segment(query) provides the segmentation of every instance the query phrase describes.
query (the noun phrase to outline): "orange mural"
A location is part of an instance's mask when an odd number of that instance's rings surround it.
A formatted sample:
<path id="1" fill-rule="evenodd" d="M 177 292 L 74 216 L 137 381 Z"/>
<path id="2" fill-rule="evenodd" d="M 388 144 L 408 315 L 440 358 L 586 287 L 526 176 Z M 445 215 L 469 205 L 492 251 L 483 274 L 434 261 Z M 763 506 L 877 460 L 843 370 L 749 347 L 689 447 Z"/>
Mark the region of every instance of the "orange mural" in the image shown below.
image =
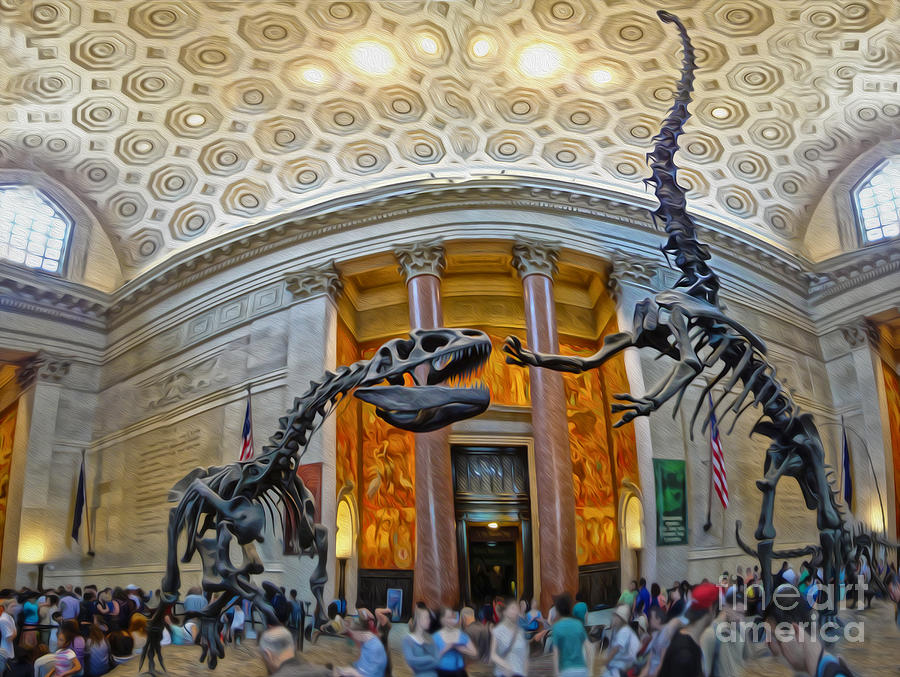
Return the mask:
<path id="1" fill-rule="evenodd" d="M 414 434 L 394 427 L 377 417 L 374 406 L 360 402 L 361 414 L 360 418 L 362 459 L 361 478 L 361 525 L 362 529 L 360 567 L 378 569 L 412 569 L 414 564 L 415 519 L 414 455 Z M 361 357 L 368 360 L 382 343 L 382 340 L 373 345 L 362 347 Z"/>
<path id="2" fill-rule="evenodd" d="M 620 484 L 626 479 L 640 487 L 635 436 L 633 425 L 626 425 L 618 428 L 611 428 L 611 434 L 613 449 L 613 457 L 616 467 L 616 476 Z M 617 393 L 626 393 L 631 391 L 627 376 L 623 353 L 618 355 L 604 363 L 601 367 L 601 375 L 603 382 L 606 401 L 607 420 L 612 424 L 621 415 L 613 415 L 610 411 L 610 405 L 615 402 L 613 395 Z M 619 331 L 616 319 L 614 315 L 602 332 L 598 345 L 602 345 L 604 337 Z"/>
<path id="3" fill-rule="evenodd" d="M 882 367 L 884 378 L 887 407 L 887 413 L 890 430 L 893 462 L 895 495 L 895 503 L 897 536 L 900 536 L 900 381 L 897 374 L 889 364 L 883 362 Z"/>
<path id="4" fill-rule="evenodd" d="M 493 349 L 490 357 L 486 364 L 482 373 L 482 380 L 490 391 L 492 404 L 511 406 L 530 406 L 530 399 L 528 370 L 508 364 L 505 359 L 505 354 L 502 349 L 505 338 L 489 334 Z"/>
<path id="5" fill-rule="evenodd" d="M 616 517 L 617 505 L 614 476 L 609 450 L 608 414 L 599 370 L 592 370 L 582 374 L 564 374 L 570 449 L 572 459 L 576 520 L 576 541 L 578 564 L 583 565 L 619 560 L 619 542 Z M 560 344 L 560 354 L 586 356 L 595 353 L 595 345 Z"/>
<path id="6" fill-rule="evenodd" d="M 0 557 L 2 557 L 2 547 L 8 503 L 8 495 L 10 472 L 17 412 L 17 408 L 15 404 L 0 415 Z"/>
<path id="7" fill-rule="evenodd" d="M 340 403 L 336 415 L 336 491 L 340 492 L 347 481 L 352 482 L 355 487 L 359 486 L 358 456 L 360 445 L 360 400 L 351 396 Z M 348 327 L 340 319 L 337 324 L 336 359 L 338 366 L 349 365 L 361 359 L 359 348 Z"/>

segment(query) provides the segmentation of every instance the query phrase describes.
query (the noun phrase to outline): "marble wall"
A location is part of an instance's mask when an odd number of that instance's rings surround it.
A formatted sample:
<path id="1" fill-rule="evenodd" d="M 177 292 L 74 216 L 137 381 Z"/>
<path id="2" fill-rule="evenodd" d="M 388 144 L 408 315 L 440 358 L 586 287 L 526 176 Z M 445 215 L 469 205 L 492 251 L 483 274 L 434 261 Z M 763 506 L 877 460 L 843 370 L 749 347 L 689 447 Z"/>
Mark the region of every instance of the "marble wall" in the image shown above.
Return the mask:
<path id="1" fill-rule="evenodd" d="M 157 586 L 163 568 L 167 489 L 193 466 L 229 462 L 237 457 L 248 385 L 251 389 L 257 452 L 276 428 L 278 418 L 321 372 L 339 362 L 335 279 L 324 264 L 389 250 L 397 243 L 440 236 L 451 240 L 470 239 L 479 233 L 510 242 L 515 235 L 559 241 L 563 250 L 615 262 L 618 326 L 629 327 L 634 303 L 672 281 L 659 272 L 658 235 L 641 227 L 585 215 L 473 207 L 447 218 L 435 210 L 425 215 L 397 217 L 247 251 L 164 278 L 135 283 L 109 299 L 110 312 L 89 322 L 0 308 L 0 347 L 47 356 L 21 398 L 11 476 L 22 480 L 18 496 L 11 489 L 10 502 L 19 501 L 21 514 L 4 538 L 3 580 L 32 581 L 37 558 L 54 565 L 44 576 L 49 583 L 77 580 Z M 841 415 L 865 439 L 877 477 L 893 476 L 890 447 L 885 444 L 879 400 L 875 355 L 867 341 L 846 328 L 900 302 L 896 273 L 862 279 L 850 287 L 818 296 L 805 293 L 774 268 L 725 247 L 719 239 L 714 248 L 729 312 L 763 337 L 798 402 L 817 416 L 834 463 Z M 748 414 L 728 436 L 729 420 L 721 422 L 732 505 L 725 514 L 714 504 L 711 529 L 705 531 L 709 446 L 705 434 L 689 435 L 688 417 L 701 388 L 695 383 L 674 419 L 670 407 L 633 426 L 636 463 L 624 471 L 636 476 L 644 508 L 643 574 L 668 584 L 677 578 L 699 579 L 750 561 L 736 547 L 733 524 L 739 518 L 749 538 L 755 525 L 761 496 L 753 483 L 762 473 L 766 441 L 747 437 L 755 418 Z M 656 547 L 651 458 L 684 458 L 688 463 L 689 545 Z M 302 462 L 323 462 L 323 520 L 333 525 L 336 496 L 352 469 L 337 471 L 338 419 L 332 418 L 313 439 Z M 796 486 L 780 484 L 776 522 L 780 547 L 814 541 L 814 515 L 805 509 Z M 82 448 L 86 449 L 95 557 L 69 537 L 74 480 Z M 273 579 L 304 591 L 312 561 L 281 556 L 279 533 L 270 533 L 260 550 Z M 667 363 L 630 351 L 614 378 L 619 387 L 638 393 L 666 374 Z M 859 513 L 872 514 L 873 473 L 863 457 L 854 458 Z M 186 585 L 197 578 L 198 563 L 184 565 Z M 367 483 L 365 467 L 356 467 L 354 481 Z M 460 430 L 477 430 L 480 423 L 472 421 Z M 18 565 L 7 553 L 19 553 Z"/>

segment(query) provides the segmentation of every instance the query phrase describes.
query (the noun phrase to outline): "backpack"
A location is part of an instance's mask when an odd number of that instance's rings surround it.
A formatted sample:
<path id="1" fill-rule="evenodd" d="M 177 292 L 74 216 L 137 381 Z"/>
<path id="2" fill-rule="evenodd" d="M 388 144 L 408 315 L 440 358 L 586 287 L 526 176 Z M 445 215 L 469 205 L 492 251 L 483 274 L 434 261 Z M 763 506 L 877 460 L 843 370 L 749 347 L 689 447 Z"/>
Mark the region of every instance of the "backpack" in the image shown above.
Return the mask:
<path id="1" fill-rule="evenodd" d="M 134 612 L 135 606 L 134 601 L 128 599 L 119 602 L 119 611 L 118 618 L 120 629 L 127 629 L 130 624 L 130 619 Z"/>
<path id="2" fill-rule="evenodd" d="M 276 616 L 281 623 L 285 623 L 290 618 L 291 612 L 291 606 L 284 595 L 279 593 L 275 595 L 272 601 L 272 605 Z"/>

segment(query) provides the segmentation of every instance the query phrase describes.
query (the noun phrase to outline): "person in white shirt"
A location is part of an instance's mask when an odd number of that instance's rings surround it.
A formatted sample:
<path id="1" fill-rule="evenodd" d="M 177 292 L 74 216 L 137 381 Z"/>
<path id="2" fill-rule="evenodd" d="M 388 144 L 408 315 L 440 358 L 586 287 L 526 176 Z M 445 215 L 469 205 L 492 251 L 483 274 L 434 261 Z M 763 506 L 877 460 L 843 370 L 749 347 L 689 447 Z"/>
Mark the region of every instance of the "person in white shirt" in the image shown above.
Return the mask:
<path id="1" fill-rule="evenodd" d="M 9 600 L 2 600 L 0 603 L 0 676 L 6 672 L 8 662 L 14 657 L 14 641 L 17 635 L 17 630 L 15 622 L 12 616 L 5 611 Z"/>
<path id="2" fill-rule="evenodd" d="M 239 603 L 234 605 L 234 613 L 231 625 L 231 636 L 235 644 L 239 646 L 244 635 L 245 615 L 241 604 Z"/>
<path id="3" fill-rule="evenodd" d="M 491 632 L 490 658 L 495 667 L 494 672 L 495 677 L 524 677 L 527 673 L 527 666 L 529 649 L 524 630 L 519 625 L 519 610 L 514 598 L 504 599 L 501 622 L 496 625 Z"/>
<path id="4" fill-rule="evenodd" d="M 612 634 L 606 655 L 601 660 L 605 668 L 601 677 L 622 677 L 625 673 L 635 662 L 640 645 L 640 641 L 630 625 L 631 609 L 625 605 L 620 605 L 615 608 L 611 621 L 611 628 Z"/>

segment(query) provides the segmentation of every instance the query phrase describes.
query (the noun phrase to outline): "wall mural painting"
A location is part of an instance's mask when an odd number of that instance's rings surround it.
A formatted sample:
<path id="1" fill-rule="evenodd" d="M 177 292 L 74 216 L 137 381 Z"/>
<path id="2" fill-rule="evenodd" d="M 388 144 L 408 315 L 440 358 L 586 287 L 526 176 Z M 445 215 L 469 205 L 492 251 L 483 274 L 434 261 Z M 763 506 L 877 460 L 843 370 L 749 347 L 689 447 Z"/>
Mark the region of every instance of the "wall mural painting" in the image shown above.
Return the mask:
<path id="1" fill-rule="evenodd" d="M 361 403 L 358 399 L 351 397 L 344 400 L 337 409 L 336 440 L 336 490 L 338 494 L 349 480 L 355 487 L 359 488 L 359 470 L 358 465 L 360 442 L 360 413 Z M 337 320 L 336 359 L 338 365 L 349 365 L 361 359 L 359 347 L 348 327 L 342 321 Z"/>
<path id="2" fill-rule="evenodd" d="M 613 448 L 613 456 L 616 466 L 616 476 L 620 485 L 625 479 L 640 487 L 635 435 L 633 426 L 625 426 L 610 429 Z M 611 404 L 615 401 L 613 396 L 617 393 L 627 393 L 631 391 L 627 376 L 623 354 L 621 352 L 601 365 L 600 370 L 604 386 L 604 394 L 606 398 L 606 406 L 604 411 L 610 411 Z M 598 342 L 598 347 L 602 346 L 605 337 L 619 332 L 617 320 L 614 315 L 604 328 Z M 610 425 L 615 421 L 607 419 Z"/>
<path id="3" fill-rule="evenodd" d="M 585 565 L 619 560 L 619 539 L 616 514 L 617 506 L 614 475 L 609 449 L 609 417 L 602 415 L 606 410 L 600 373 L 596 370 L 579 374 L 564 374 L 570 449 L 572 460 L 576 518 L 576 541 L 578 564 Z M 562 343 L 560 347 L 563 353 L 587 356 L 596 352 L 596 344 Z"/>
<path id="4" fill-rule="evenodd" d="M 895 504 L 897 533 L 900 537 L 900 379 L 897 374 L 889 364 L 883 362 L 882 366 L 884 377 L 888 420 L 889 422 L 893 460 L 895 496 Z"/>
<path id="5" fill-rule="evenodd" d="M 361 402 L 362 457 L 361 480 L 361 532 L 360 567 L 372 569 L 410 569 L 414 568 L 415 516 L 415 494 L 414 435 L 391 425 L 376 415 L 374 406 Z M 380 341 L 377 345 L 361 346 L 361 358 L 370 359 L 380 345 Z"/>
<path id="6" fill-rule="evenodd" d="M 504 338 L 488 333 L 492 346 L 492 352 L 481 376 L 481 380 L 489 389 L 491 396 L 491 400 L 494 405 L 530 407 L 529 379 L 528 374 L 514 366 L 507 363 L 502 348 Z"/>
<path id="7" fill-rule="evenodd" d="M 0 415 L 0 558 L 2 558 L 2 547 L 5 530 L 11 462 L 13 450 L 14 435 L 16 423 L 17 407 L 15 403 Z"/>

